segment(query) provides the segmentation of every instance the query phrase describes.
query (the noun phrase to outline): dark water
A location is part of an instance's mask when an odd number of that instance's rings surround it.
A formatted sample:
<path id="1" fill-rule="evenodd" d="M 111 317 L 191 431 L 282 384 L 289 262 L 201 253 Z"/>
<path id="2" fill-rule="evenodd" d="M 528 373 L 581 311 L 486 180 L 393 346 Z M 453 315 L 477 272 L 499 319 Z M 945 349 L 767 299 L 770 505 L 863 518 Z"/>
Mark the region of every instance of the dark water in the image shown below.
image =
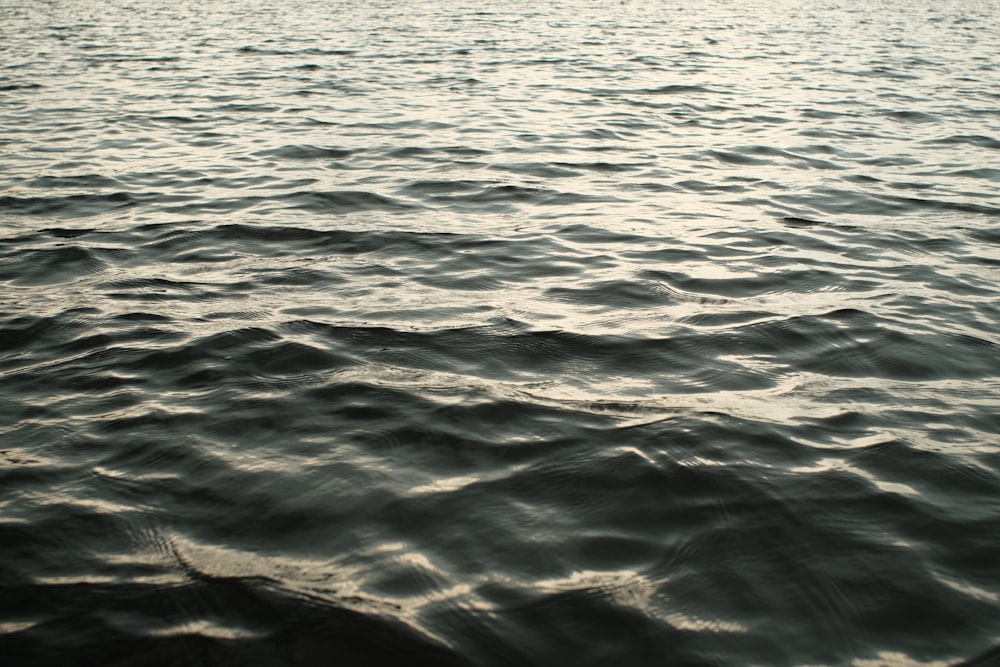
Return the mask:
<path id="1" fill-rule="evenodd" d="M 600 2 L 201 2 L 0 0 L 0 661 L 5 665 L 850 665 L 856 667 L 1000 664 L 1000 7 L 996 2 Z"/>

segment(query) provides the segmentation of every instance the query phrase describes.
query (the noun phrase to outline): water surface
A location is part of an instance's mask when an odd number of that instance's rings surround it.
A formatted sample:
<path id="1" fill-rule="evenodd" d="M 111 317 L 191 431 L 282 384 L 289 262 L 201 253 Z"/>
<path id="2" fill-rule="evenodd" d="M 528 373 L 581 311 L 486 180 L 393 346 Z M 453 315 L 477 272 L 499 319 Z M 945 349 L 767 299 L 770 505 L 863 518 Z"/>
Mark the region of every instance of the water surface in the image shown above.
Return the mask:
<path id="1" fill-rule="evenodd" d="M 10 665 L 766 665 L 934 666 L 995 664 L 1000 658 L 1000 15 L 996 2 L 601 2 L 175 2 L 111 0 L 30 3 L 0 0 L 0 646 Z"/>

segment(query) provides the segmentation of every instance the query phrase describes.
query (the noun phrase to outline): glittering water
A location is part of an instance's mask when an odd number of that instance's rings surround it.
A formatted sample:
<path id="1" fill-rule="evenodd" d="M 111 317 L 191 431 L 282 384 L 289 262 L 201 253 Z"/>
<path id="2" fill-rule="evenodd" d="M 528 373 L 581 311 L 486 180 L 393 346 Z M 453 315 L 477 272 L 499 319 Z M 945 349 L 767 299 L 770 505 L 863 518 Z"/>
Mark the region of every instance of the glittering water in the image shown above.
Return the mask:
<path id="1" fill-rule="evenodd" d="M 1000 660 L 1000 10 L 996 2 L 601 2 L 200 2 L 0 0 L 0 648 L 6 665 L 991 665 Z"/>

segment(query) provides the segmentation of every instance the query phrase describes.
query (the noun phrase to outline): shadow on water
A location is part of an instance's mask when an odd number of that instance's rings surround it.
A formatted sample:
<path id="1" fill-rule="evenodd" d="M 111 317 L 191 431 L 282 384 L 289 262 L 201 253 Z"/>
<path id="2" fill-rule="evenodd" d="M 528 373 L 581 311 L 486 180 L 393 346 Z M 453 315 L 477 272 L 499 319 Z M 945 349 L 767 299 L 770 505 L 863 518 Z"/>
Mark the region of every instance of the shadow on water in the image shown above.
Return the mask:
<path id="1" fill-rule="evenodd" d="M 130 601 L 141 606 L 164 606 L 163 599 L 184 597 L 178 589 L 154 591 L 101 586 L 96 590 L 78 591 L 76 606 L 61 599 L 58 604 L 65 611 L 79 606 L 80 616 L 58 620 L 5 640 L 4 663 L 10 665 L 47 665 L 53 667 L 307 667 L 331 665 L 349 665 L 357 667 L 397 664 L 418 667 L 471 667 L 472 663 L 452 650 L 425 637 L 397 621 L 331 606 L 309 603 L 275 591 L 251 579 L 217 579 L 186 603 L 211 605 L 221 610 L 236 609 L 255 626 L 267 626 L 268 631 L 253 633 L 214 630 L 139 637 L 83 616 L 84 610 L 96 606 L 110 606 L 109 597 L 129 605 L 128 597 L 156 597 L 162 600 Z M 71 636 L 81 642 L 72 650 L 66 650 Z M 221 634 L 244 634 L 250 636 L 210 636 L 214 632 Z M 61 639 L 54 645 L 47 639 L 56 636 Z M 40 592 L 21 590 L 22 596 Z"/>

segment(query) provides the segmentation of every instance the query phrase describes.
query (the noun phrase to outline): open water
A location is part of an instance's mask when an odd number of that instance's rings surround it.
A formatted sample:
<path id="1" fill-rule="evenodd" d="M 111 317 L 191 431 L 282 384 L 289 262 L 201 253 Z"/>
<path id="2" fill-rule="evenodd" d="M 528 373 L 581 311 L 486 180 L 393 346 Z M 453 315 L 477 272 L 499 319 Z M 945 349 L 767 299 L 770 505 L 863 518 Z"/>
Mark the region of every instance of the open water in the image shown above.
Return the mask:
<path id="1" fill-rule="evenodd" d="M 0 0 L 0 660 L 5 666 L 276 665 L 681 666 L 985 666 L 1000 663 L 1000 6 L 995 1 L 853 0 L 272 1 Z"/>

